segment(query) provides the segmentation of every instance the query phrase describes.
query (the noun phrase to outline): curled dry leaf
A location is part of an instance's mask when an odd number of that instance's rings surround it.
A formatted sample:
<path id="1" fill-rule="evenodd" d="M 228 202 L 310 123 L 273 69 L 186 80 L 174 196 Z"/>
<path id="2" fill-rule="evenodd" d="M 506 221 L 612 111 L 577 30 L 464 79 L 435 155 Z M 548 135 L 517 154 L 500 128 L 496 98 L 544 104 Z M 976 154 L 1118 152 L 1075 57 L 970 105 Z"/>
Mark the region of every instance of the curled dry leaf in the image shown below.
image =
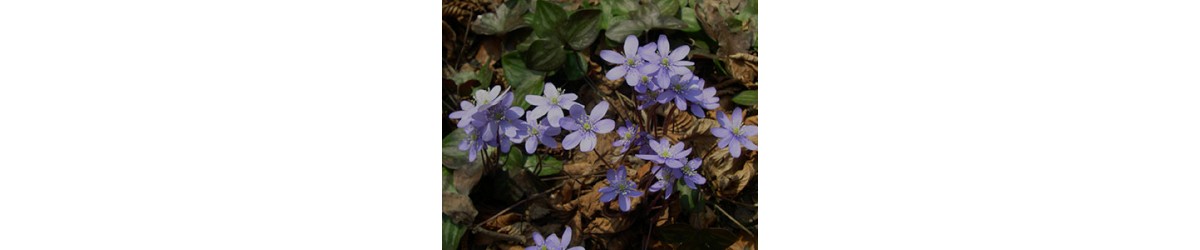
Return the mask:
<path id="1" fill-rule="evenodd" d="M 713 224 L 717 219 L 717 215 L 714 209 L 709 208 L 705 206 L 699 206 L 704 209 L 693 210 L 689 217 L 689 222 L 693 227 L 698 228 L 707 228 Z"/>
<path id="2" fill-rule="evenodd" d="M 521 238 L 529 237 L 527 235 L 531 235 L 534 230 L 534 226 L 527 222 L 521 221 L 500 228 L 497 232 Z"/>
<path id="3" fill-rule="evenodd" d="M 454 181 L 454 186 L 458 192 L 464 195 L 469 195 L 472 189 L 479 181 L 482 176 L 483 168 L 482 166 L 475 164 L 469 164 L 471 165 L 466 165 L 462 168 L 453 171 Z"/>
<path id="4" fill-rule="evenodd" d="M 730 56 L 726 61 L 733 77 L 743 83 L 747 88 L 756 88 L 757 76 L 758 76 L 757 61 L 757 57 L 753 55 L 745 53 L 738 53 Z"/>
<path id="5" fill-rule="evenodd" d="M 745 233 L 741 232 L 739 235 L 737 240 L 731 245 L 726 249 L 737 250 L 752 250 L 757 249 L 757 238 L 756 238 Z"/>
<path id="6" fill-rule="evenodd" d="M 491 230 L 497 230 L 504 227 L 511 225 L 515 223 L 523 221 L 523 215 L 516 213 L 509 212 L 504 214 L 496 217 L 497 218 L 482 225 L 485 228 Z"/>
<path id="7" fill-rule="evenodd" d="M 462 194 L 447 192 L 443 192 L 442 203 L 443 201 L 443 213 L 450 217 L 453 222 L 462 225 L 471 225 L 475 217 L 478 213 L 469 197 Z"/>

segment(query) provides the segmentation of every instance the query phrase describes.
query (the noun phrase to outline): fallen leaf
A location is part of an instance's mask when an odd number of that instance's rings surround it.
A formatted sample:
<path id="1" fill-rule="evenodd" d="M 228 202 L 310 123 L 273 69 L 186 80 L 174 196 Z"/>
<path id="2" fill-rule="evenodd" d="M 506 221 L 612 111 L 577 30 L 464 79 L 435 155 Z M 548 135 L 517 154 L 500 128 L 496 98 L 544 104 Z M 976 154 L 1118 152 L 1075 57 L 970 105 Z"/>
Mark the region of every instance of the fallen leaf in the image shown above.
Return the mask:
<path id="1" fill-rule="evenodd" d="M 475 217 L 478 213 L 469 197 L 462 194 L 447 192 L 443 192 L 442 200 L 443 204 L 442 208 L 445 215 L 449 216 L 454 223 L 462 225 L 471 225 Z"/>

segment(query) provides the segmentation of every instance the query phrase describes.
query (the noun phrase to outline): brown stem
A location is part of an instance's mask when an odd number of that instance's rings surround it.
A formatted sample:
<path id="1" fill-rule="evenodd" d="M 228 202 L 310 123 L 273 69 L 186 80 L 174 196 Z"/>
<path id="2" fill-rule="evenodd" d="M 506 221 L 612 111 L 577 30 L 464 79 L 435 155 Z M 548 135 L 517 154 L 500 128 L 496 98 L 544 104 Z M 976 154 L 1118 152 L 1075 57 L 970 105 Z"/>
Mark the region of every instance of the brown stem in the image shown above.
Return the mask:
<path id="1" fill-rule="evenodd" d="M 713 203 L 713 207 L 716 207 L 718 210 L 720 212 L 733 222 L 740 228 L 753 237 L 756 237 L 756 235 L 748 229 L 737 220 L 730 215 L 724 210 L 718 205 L 720 204 Z"/>

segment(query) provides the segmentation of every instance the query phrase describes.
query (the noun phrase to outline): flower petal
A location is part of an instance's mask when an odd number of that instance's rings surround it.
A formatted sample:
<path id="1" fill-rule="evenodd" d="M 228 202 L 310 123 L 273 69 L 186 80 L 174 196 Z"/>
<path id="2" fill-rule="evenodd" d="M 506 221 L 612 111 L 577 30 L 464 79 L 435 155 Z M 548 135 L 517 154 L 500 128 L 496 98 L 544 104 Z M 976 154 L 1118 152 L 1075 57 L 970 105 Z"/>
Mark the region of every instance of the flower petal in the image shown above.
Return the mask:
<path id="1" fill-rule="evenodd" d="M 666 35 L 663 35 L 661 33 L 656 43 L 658 47 L 658 54 L 660 54 L 664 55 L 668 54 L 670 50 L 669 47 L 669 42 Z"/>
<path id="2" fill-rule="evenodd" d="M 572 237 L 572 232 L 571 227 L 567 226 L 562 236 L 561 241 L 562 244 L 559 246 L 562 247 L 568 245 L 569 245 Z"/>
<path id="3" fill-rule="evenodd" d="M 564 115 L 562 109 L 558 108 L 548 108 L 548 120 L 547 120 L 552 127 L 560 127 L 562 123 L 561 124 L 561 119 Z M 537 109 L 536 107 L 535 110 Z"/>
<path id="4" fill-rule="evenodd" d="M 757 150 L 757 145 L 755 145 L 752 141 L 745 137 L 739 137 L 739 143 L 744 147 L 745 147 L 750 150 Z"/>
<path id="5" fill-rule="evenodd" d="M 600 121 L 606 113 L 609 107 L 609 103 L 606 101 L 602 101 L 596 105 L 592 110 L 589 116 L 590 120 L 594 122 Z"/>
<path id="6" fill-rule="evenodd" d="M 538 232 L 535 231 L 534 234 L 533 233 L 535 243 L 540 246 L 545 244 L 545 240 L 543 236 Z"/>
<path id="7" fill-rule="evenodd" d="M 624 212 L 626 212 L 630 210 L 630 198 L 627 196 L 620 196 L 618 200 L 619 202 L 620 209 Z"/>
<path id="8" fill-rule="evenodd" d="M 617 196 L 617 192 L 613 191 L 611 187 L 602 187 L 599 192 L 601 192 L 600 201 L 606 203 L 611 201 Z M 611 190 L 606 191 L 603 189 L 608 188 Z"/>
<path id="9" fill-rule="evenodd" d="M 529 154 L 533 154 L 534 150 L 536 149 L 538 145 L 538 141 L 536 137 L 530 136 L 525 142 L 525 148 L 527 153 Z"/>
<path id="10" fill-rule="evenodd" d="M 582 132 L 582 139 L 579 145 L 581 152 L 589 152 L 593 150 L 597 142 L 597 139 L 594 133 L 584 131 L 586 132 Z"/>
<path id="11" fill-rule="evenodd" d="M 740 130 L 741 133 L 742 131 L 742 136 L 747 137 L 757 135 L 757 126 L 753 125 L 743 125 Z"/>
<path id="12" fill-rule="evenodd" d="M 607 62 L 614 64 L 622 64 L 626 63 L 626 58 L 617 52 L 610 50 L 604 50 L 600 52 L 601 58 Z"/>
<path id="13" fill-rule="evenodd" d="M 638 41 L 635 35 L 630 35 L 626 37 L 625 42 L 623 47 L 624 49 L 625 54 L 628 58 L 628 56 L 636 55 L 638 47 Z"/>
<path id="14" fill-rule="evenodd" d="M 593 125 L 595 126 L 594 130 L 596 133 L 600 133 L 602 134 L 611 132 L 615 126 L 615 122 L 613 120 L 609 119 L 603 119 Z"/>
<path id="15" fill-rule="evenodd" d="M 726 129 L 722 128 L 715 127 L 710 129 L 710 131 L 715 137 L 722 138 L 729 137 L 730 135 L 730 131 Z"/>
<path id="16" fill-rule="evenodd" d="M 672 51 L 669 55 L 669 59 L 672 61 L 679 61 L 683 59 L 687 56 L 690 51 L 690 50 L 689 46 L 685 45 L 681 45 L 683 46 L 678 47 Z"/>
<path id="17" fill-rule="evenodd" d="M 623 76 L 625 76 L 629 67 L 625 65 L 620 65 L 609 70 L 605 75 L 608 80 L 614 80 L 619 79 Z"/>
<path id="18" fill-rule="evenodd" d="M 562 143 L 563 143 L 563 148 L 566 149 L 572 149 L 579 145 L 581 141 L 583 138 L 582 134 L 584 133 L 582 132 L 577 131 L 569 134 L 565 137 Z"/>
<path id="19" fill-rule="evenodd" d="M 531 117 L 535 119 L 539 118 L 546 114 L 551 108 L 551 107 L 547 105 L 544 105 L 540 106 L 535 106 L 535 108 L 528 113 L 527 117 Z"/>
<path id="20" fill-rule="evenodd" d="M 730 145 L 729 150 L 732 157 L 736 158 L 740 156 L 741 148 L 741 146 L 740 142 L 736 139 L 731 139 L 730 141 Z"/>

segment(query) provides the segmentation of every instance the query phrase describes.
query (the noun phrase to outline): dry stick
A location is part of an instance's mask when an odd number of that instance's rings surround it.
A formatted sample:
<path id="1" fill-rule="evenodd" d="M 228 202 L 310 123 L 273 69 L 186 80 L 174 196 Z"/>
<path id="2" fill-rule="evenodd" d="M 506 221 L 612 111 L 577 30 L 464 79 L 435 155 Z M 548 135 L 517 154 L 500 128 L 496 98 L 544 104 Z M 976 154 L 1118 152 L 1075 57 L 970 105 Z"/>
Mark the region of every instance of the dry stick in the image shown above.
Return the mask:
<path id="1" fill-rule="evenodd" d="M 720 204 L 713 203 L 713 206 L 717 208 L 718 210 L 719 211 L 729 219 L 734 222 L 737 226 L 749 234 L 753 237 L 756 237 L 756 235 L 744 226 L 737 220 L 730 215 L 724 210 L 718 205 Z"/>
<path id="2" fill-rule="evenodd" d="M 472 230 L 473 232 L 482 234 L 514 242 L 517 242 L 521 244 L 527 244 L 527 242 L 524 238 L 506 234 L 504 234 L 477 227 Z"/>

